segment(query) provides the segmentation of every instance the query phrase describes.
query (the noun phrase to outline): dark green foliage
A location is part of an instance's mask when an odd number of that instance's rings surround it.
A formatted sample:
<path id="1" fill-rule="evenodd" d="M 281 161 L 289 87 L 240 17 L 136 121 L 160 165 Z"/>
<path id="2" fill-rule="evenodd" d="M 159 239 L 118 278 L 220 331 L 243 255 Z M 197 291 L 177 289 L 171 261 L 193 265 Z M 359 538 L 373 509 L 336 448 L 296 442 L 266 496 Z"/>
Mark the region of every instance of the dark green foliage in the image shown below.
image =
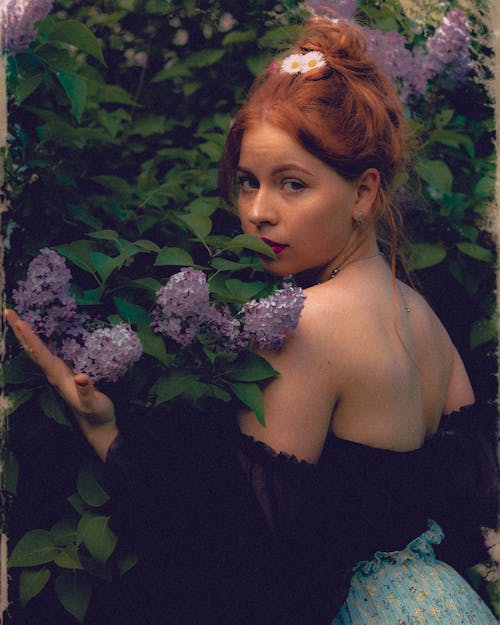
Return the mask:
<path id="1" fill-rule="evenodd" d="M 185 352 L 155 335 L 149 324 L 157 289 L 183 265 L 207 269 L 213 296 L 237 309 L 248 299 L 267 295 L 273 287 L 252 254 L 262 242 L 240 235 L 237 216 L 221 204 L 216 192 L 217 165 L 231 119 L 254 77 L 293 38 L 304 10 L 296 2 L 205 0 L 101 0 L 58 0 L 52 15 L 39 25 L 39 36 L 27 52 L 10 58 L 8 75 L 10 151 L 7 163 L 7 182 L 11 208 L 6 219 L 8 296 L 41 248 L 50 246 L 66 257 L 73 273 L 76 301 L 96 318 L 129 321 L 141 338 L 146 356 L 122 381 L 105 388 L 117 402 L 140 406 L 187 400 L 202 409 L 206 401 L 228 402 L 235 396 L 252 407 L 261 421 L 264 417 L 259 382 L 275 374 L 261 358 L 217 353 L 205 346 L 187 362 Z M 60 401 L 16 346 L 9 343 L 9 357 L 2 374 L 9 391 L 10 438 L 4 485 L 12 500 L 9 528 L 14 602 L 27 606 L 19 623 L 84 623 L 94 584 L 115 583 L 137 560 L 137 555 L 122 551 L 102 509 L 107 497 L 101 483 L 99 465 L 93 462 Z M 463 354 L 477 388 L 485 399 L 495 399 L 495 246 L 487 226 L 494 188 L 493 113 L 485 86 L 473 78 L 459 91 L 444 83 L 432 85 L 426 96 L 410 101 L 407 112 L 418 142 L 411 168 L 398 194 L 410 234 L 410 266 Z M 359 17 L 376 28 L 400 30 L 411 42 L 421 37 L 396 1 L 378 3 L 360 1 Z M 491 51 L 476 44 L 477 66 Z M 482 21 L 471 17 L 475 29 L 482 36 Z M 21 612 L 13 605 L 13 619 Z"/>

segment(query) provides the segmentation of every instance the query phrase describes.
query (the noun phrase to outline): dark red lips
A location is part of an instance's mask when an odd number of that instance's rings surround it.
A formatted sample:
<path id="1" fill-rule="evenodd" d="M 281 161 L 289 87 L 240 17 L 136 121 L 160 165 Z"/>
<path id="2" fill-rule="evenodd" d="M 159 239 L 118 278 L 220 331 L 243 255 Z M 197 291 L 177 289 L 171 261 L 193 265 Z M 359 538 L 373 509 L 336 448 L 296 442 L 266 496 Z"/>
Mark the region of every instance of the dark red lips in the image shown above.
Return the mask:
<path id="1" fill-rule="evenodd" d="M 273 250 L 276 255 L 280 254 L 287 246 L 283 244 L 274 241 L 261 236 L 261 240 L 267 244 Z"/>

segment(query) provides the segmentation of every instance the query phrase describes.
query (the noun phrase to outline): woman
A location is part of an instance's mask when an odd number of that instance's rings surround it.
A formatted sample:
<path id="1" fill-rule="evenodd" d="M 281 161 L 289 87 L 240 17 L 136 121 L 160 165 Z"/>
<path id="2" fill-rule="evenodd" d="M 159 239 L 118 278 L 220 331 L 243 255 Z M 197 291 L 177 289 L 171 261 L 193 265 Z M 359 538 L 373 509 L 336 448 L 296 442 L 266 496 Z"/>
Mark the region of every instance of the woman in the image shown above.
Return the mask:
<path id="1" fill-rule="evenodd" d="M 141 622 L 229 625 L 244 623 L 415 623 L 496 623 L 495 617 L 456 571 L 434 557 L 433 545 L 441 541 L 440 522 L 452 537 L 485 521 L 488 511 L 487 488 L 477 489 L 475 443 L 465 435 L 442 436 L 443 424 L 468 420 L 462 416 L 440 418 L 474 403 L 474 395 L 463 364 L 446 331 L 421 296 L 395 278 L 395 259 L 401 219 L 389 202 L 392 182 L 405 161 L 404 119 L 394 89 L 368 57 L 361 32 L 344 22 L 315 19 L 309 21 L 292 54 L 276 62 L 258 79 L 230 130 L 220 169 L 221 193 L 231 203 L 236 182 L 236 200 L 244 232 L 260 237 L 275 251 L 275 259 L 261 258 L 265 269 L 277 276 L 292 274 L 308 295 L 300 322 L 279 353 L 262 353 L 280 373 L 264 391 L 266 427 L 261 426 L 250 411 L 240 411 L 237 429 L 225 418 L 204 423 L 194 415 L 171 418 L 155 425 L 151 434 L 117 426 L 112 401 L 94 388 L 86 375 L 73 375 L 10 310 L 6 317 L 17 336 L 70 406 L 86 438 L 107 465 L 115 522 L 122 531 L 148 540 L 148 566 L 163 572 L 148 600 L 141 605 Z M 466 493 L 456 475 L 456 466 L 464 466 L 471 485 Z M 379 251 L 379 241 L 390 246 L 390 266 Z M 347 601 L 342 605 L 354 569 Z"/>

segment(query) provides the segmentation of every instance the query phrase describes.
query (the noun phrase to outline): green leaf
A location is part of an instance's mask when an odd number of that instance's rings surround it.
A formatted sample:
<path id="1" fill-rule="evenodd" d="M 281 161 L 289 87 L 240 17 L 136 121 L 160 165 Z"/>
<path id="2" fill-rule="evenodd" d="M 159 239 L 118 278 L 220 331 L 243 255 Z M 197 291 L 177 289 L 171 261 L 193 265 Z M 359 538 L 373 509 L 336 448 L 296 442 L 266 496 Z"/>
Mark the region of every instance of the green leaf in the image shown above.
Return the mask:
<path id="1" fill-rule="evenodd" d="M 12 451 L 10 451 L 5 445 L 0 448 L 0 469 L 1 467 L 0 475 L 1 479 L 0 484 L 0 488 L 12 494 L 17 494 L 17 489 L 19 473 L 19 466 L 16 457 Z"/>
<path id="2" fill-rule="evenodd" d="M 112 175 L 98 175 L 96 176 L 92 176 L 90 179 L 109 190 L 121 200 L 128 200 L 132 195 L 132 188 L 126 180 L 120 177 Z M 117 234 L 114 230 L 109 232 L 114 232 Z"/>
<path id="3" fill-rule="evenodd" d="M 113 552 L 117 543 L 117 538 L 113 531 L 109 528 L 109 517 L 103 516 L 95 516 L 86 523 L 82 533 L 83 542 L 90 553 L 98 562 L 105 563 Z"/>
<path id="4" fill-rule="evenodd" d="M 226 371 L 229 379 L 244 382 L 255 382 L 279 375 L 279 372 L 274 369 L 263 357 L 251 352 L 243 352 L 234 363 L 231 363 L 231 368 Z"/>
<path id="5" fill-rule="evenodd" d="M 1 370 L 3 383 L 8 384 L 22 384 L 28 382 L 33 379 L 33 376 L 39 374 L 40 372 L 39 368 L 29 359 L 25 352 L 22 352 L 16 356 L 5 361 Z"/>
<path id="6" fill-rule="evenodd" d="M 436 116 L 434 120 L 436 127 L 444 127 L 450 122 L 454 115 L 455 111 L 452 109 L 442 109 Z"/>
<path id="7" fill-rule="evenodd" d="M 159 334 L 155 333 L 149 325 L 144 325 L 138 328 L 137 332 L 143 348 L 143 352 L 155 358 L 164 365 L 168 366 L 168 359 L 165 346 L 163 339 Z"/>
<path id="8" fill-rule="evenodd" d="M 1 396 L 0 411 L 0 415 L 2 419 L 5 419 L 15 412 L 18 408 L 29 400 L 35 391 L 26 389 L 24 390 L 8 392 L 8 395 Z"/>
<path id="9" fill-rule="evenodd" d="M 139 555 L 136 553 L 126 553 L 118 558 L 118 568 L 121 576 L 130 570 L 137 564 L 140 559 Z"/>
<path id="10" fill-rule="evenodd" d="M 179 266 L 192 266 L 195 264 L 190 254 L 181 248 L 171 247 L 166 247 L 161 249 L 155 261 L 154 266 L 161 266 L 170 265 Z"/>
<path id="11" fill-rule="evenodd" d="M 483 262 L 493 262 L 494 258 L 494 255 L 492 251 L 477 244 L 468 242 L 462 242 L 457 244 L 457 248 L 463 253 L 470 257 Z"/>
<path id="12" fill-rule="evenodd" d="M 93 250 L 93 245 L 91 241 L 81 239 L 72 243 L 55 246 L 54 248 L 58 253 L 72 261 L 76 266 L 90 273 L 94 273 L 93 265 L 90 254 Z"/>
<path id="13" fill-rule="evenodd" d="M 18 82 L 14 93 L 16 102 L 18 106 L 32 94 L 34 93 L 39 86 L 43 81 L 44 76 L 42 72 L 26 77 L 24 77 L 20 80 Z"/>
<path id="14" fill-rule="evenodd" d="M 432 143 L 439 143 L 456 148 L 458 148 L 462 145 L 464 146 L 469 156 L 473 158 L 475 150 L 474 142 L 468 136 L 453 130 L 437 129 L 430 134 L 428 141 Z"/>
<path id="15" fill-rule="evenodd" d="M 158 254 L 161 250 L 161 248 L 154 242 L 149 240 L 141 239 L 136 241 L 133 244 L 143 250 L 157 253 Z"/>
<path id="16" fill-rule="evenodd" d="M 86 504 L 93 507 L 98 507 L 103 505 L 110 498 L 100 483 L 103 481 L 102 472 L 102 464 L 96 460 L 88 458 L 83 461 L 78 473 L 77 482 L 77 489 L 78 493 Z"/>
<path id="17" fill-rule="evenodd" d="M 85 78 L 84 78 L 77 74 L 55 70 L 54 72 L 56 76 L 63 88 L 71 103 L 71 111 L 76 120 L 80 123 L 86 103 L 87 95 L 87 86 Z"/>
<path id="18" fill-rule="evenodd" d="M 53 561 L 60 551 L 56 546 L 54 539 L 49 531 L 40 529 L 28 531 L 18 542 L 14 548 L 8 562 L 9 567 L 26 567 L 35 566 Z"/>
<path id="19" fill-rule="evenodd" d="M 255 30 L 251 29 L 246 31 L 240 31 L 234 30 L 225 35 L 222 41 L 222 45 L 225 46 L 231 45 L 239 43 L 246 43 L 250 41 L 254 41 L 256 38 L 256 34 Z"/>
<path id="20" fill-rule="evenodd" d="M 185 392 L 193 382 L 197 381 L 199 376 L 193 373 L 179 370 L 172 370 L 166 375 L 161 376 L 155 383 L 152 389 L 156 396 L 156 405 L 169 401 Z"/>
<path id="21" fill-rule="evenodd" d="M 272 59 L 272 55 L 268 53 L 263 54 L 247 56 L 245 60 L 245 64 L 253 76 L 258 76 L 264 69 L 269 63 Z"/>
<path id="22" fill-rule="evenodd" d="M 66 43 L 76 47 L 97 59 L 104 65 L 106 65 L 100 44 L 98 40 L 89 28 L 80 22 L 75 20 L 66 20 L 56 25 L 48 34 L 48 41 L 58 41 Z"/>
<path id="23" fill-rule="evenodd" d="M 140 278 L 131 281 L 133 284 L 152 292 L 156 293 L 160 289 L 162 285 L 159 281 L 153 278 Z"/>
<path id="24" fill-rule="evenodd" d="M 77 522 L 73 519 L 62 519 L 53 525 L 50 531 L 55 543 L 58 547 L 64 547 L 70 543 L 72 543 L 76 540 L 77 530 Z"/>
<path id="25" fill-rule="evenodd" d="M 203 240 L 210 234 L 212 227 L 212 223 L 211 219 L 207 216 L 200 214 L 189 214 L 187 215 L 179 215 L 180 218 L 197 237 Z"/>
<path id="26" fill-rule="evenodd" d="M 288 47 L 296 40 L 299 32 L 299 27 L 296 23 L 292 25 L 280 26 L 267 29 L 265 33 L 258 41 L 261 46 L 276 50 Z"/>
<path id="27" fill-rule="evenodd" d="M 87 509 L 87 504 L 83 500 L 77 492 L 67 498 L 67 500 L 76 512 L 81 515 L 85 513 Z"/>
<path id="28" fill-rule="evenodd" d="M 82 571 L 74 571 L 70 572 L 65 572 L 59 575 L 56 580 L 54 585 L 56 594 L 64 608 L 77 619 L 80 623 L 84 623 L 85 615 L 89 605 L 92 592 L 92 586 L 88 574 Z"/>
<path id="29" fill-rule="evenodd" d="M 421 160 L 416 163 L 415 168 L 417 172 L 425 182 L 426 182 L 433 188 L 442 194 L 450 194 L 452 189 L 453 179 L 453 175 L 449 167 L 444 161 L 438 160 Z"/>
<path id="30" fill-rule="evenodd" d="M 488 319 L 478 319 L 472 324 L 469 341 L 471 350 L 487 342 L 496 338 L 497 334 L 498 326 L 496 318 L 492 318 Z"/>
<path id="31" fill-rule="evenodd" d="M 259 281 L 247 282 L 233 278 L 231 278 L 226 280 L 225 284 L 228 292 L 239 299 L 240 301 L 245 302 L 254 297 L 267 285 L 263 282 Z"/>
<path id="32" fill-rule="evenodd" d="M 211 66 L 218 62 L 225 54 L 225 50 L 221 49 L 213 49 L 205 48 L 205 49 L 195 52 L 190 55 L 186 58 L 186 63 L 191 67 L 195 67 L 199 68 L 204 67 Z"/>
<path id="33" fill-rule="evenodd" d="M 147 326 L 151 323 L 152 319 L 147 310 L 143 307 L 122 298 L 115 297 L 113 300 L 118 311 L 122 319 L 129 324 L 136 324 L 142 326 Z"/>
<path id="34" fill-rule="evenodd" d="M 409 262 L 409 270 L 421 270 L 438 264 L 446 258 L 446 248 L 441 244 L 418 243 L 414 243 L 411 250 L 411 254 Z"/>
<path id="35" fill-rule="evenodd" d="M 241 234 L 236 236 L 223 246 L 222 250 L 227 250 L 237 248 L 242 248 L 249 249 L 270 258 L 276 258 L 277 256 L 269 246 L 260 239 L 252 235 Z"/>
<path id="36" fill-rule="evenodd" d="M 71 427 L 72 425 L 66 414 L 65 410 L 62 403 L 51 388 L 45 388 L 41 393 L 39 399 L 42 410 L 47 417 L 62 425 Z"/>
<path id="37" fill-rule="evenodd" d="M 85 290 L 81 292 L 75 292 L 75 300 L 78 305 L 90 306 L 97 305 L 101 303 L 101 298 L 104 291 L 104 287 L 98 287 L 94 289 Z"/>
<path id="38" fill-rule="evenodd" d="M 241 270 L 246 268 L 255 267 L 255 263 L 241 263 L 221 258 L 214 258 L 211 264 L 213 268 L 219 271 L 236 271 Z"/>
<path id="39" fill-rule="evenodd" d="M 264 416 L 264 404 L 262 392 L 258 385 L 256 383 L 234 382 L 230 382 L 229 386 L 236 397 L 252 410 L 255 414 L 257 419 L 261 425 L 266 426 Z"/>
<path id="40" fill-rule="evenodd" d="M 108 229 L 103 230 L 99 230 L 94 232 L 88 233 L 88 236 L 92 238 L 112 241 L 116 241 L 118 238 L 118 233 L 114 230 Z M 96 177 L 92 178 L 95 180 Z"/>
<path id="41" fill-rule="evenodd" d="M 117 269 L 120 264 L 120 258 L 118 257 L 113 258 L 107 255 L 103 254 L 99 252 L 92 251 L 90 254 L 90 258 L 93 266 L 99 275 L 104 284 L 114 270 Z"/>
<path id="42" fill-rule="evenodd" d="M 41 592 L 49 580 L 51 574 L 48 569 L 42 569 L 38 570 L 25 570 L 21 572 L 19 583 L 19 599 L 21 607 L 25 607 L 29 601 Z"/>
<path id="43" fill-rule="evenodd" d="M 75 544 L 69 543 L 71 544 L 66 545 L 65 549 L 55 558 L 54 563 L 61 568 L 76 570 L 83 570 L 83 566 L 81 562 L 78 554 L 78 550 Z"/>

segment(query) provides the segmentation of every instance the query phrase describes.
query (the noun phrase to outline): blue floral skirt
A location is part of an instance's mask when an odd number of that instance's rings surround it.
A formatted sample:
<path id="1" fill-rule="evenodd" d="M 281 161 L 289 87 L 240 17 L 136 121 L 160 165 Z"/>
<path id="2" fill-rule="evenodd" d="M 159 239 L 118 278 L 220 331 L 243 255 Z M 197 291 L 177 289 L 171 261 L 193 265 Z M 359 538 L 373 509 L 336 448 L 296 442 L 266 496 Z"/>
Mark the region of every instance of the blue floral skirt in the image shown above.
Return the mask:
<path id="1" fill-rule="evenodd" d="M 440 527 L 433 521 L 429 521 L 427 530 L 400 551 L 390 552 L 377 552 L 371 561 L 361 561 L 354 568 L 349 592 L 345 602 L 331 625 L 498 625 L 498 621 L 487 606 L 467 582 L 451 567 L 436 559 L 433 546 L 440 543 L 444 536 Z"/>

